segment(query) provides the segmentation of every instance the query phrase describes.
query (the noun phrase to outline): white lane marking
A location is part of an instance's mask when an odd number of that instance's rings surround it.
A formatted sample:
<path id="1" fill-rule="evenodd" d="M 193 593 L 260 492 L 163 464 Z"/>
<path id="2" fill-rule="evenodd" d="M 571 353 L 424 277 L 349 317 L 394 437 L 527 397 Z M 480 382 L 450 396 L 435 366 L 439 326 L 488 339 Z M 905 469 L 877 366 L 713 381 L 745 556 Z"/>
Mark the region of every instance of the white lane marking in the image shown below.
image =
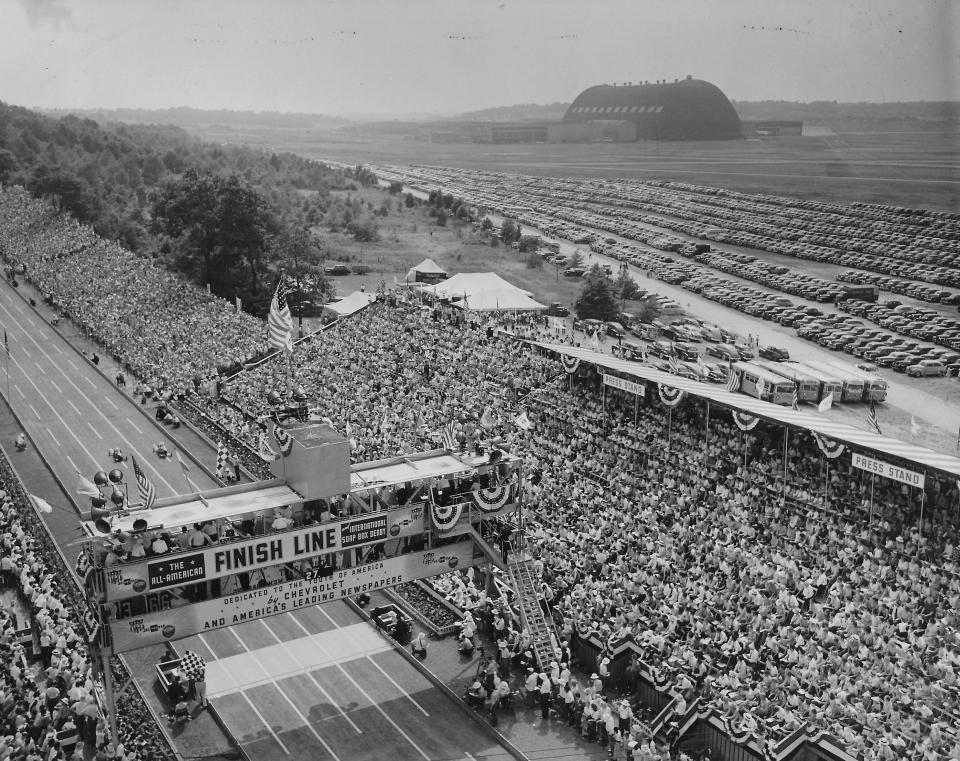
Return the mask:
<path id="1" fill-rule="evenodd" d="M 104 401 L 105 401 L 112 406 L 115 411 L 120 409 L 119 408 L 109 397 L 104 397 Z"/>
<path id="2" fill-rule="evenodd" d="M 38 363 L 33 366 L 41 373 L 41 374 L 46 375 L 47 373 L 39 363 Z"/>
<path id="3" fill-rule="evenodd" d="M 79 372 L 79 370 L 71 359 L 67 359 L 67 363 L 76 371 Z"/>
<path id="4" fill-rule="evenodd" d="M 26 398 L 25 394 L 24 393 L 20 387 L 19 384 L 14 384 L 14 389 L 22 396 L 20 397 Z"/>
<path id="5" fill-rule="evenodd" d="M 62 445 L 60 443 L 49 428 L 48 426 L 45 430 L 56 446 L 59 447 Z"/>
<path id="6" fill-rule="evenodd" d="M 216 660 L 218 657 L 213 649 L 204 637 L 204 634 L 198 634 L 198 638 L 200 641 L 207 649 L 211 654 L 212 658 Z"/>
<path id="7" fill-rule="evenodd" d="M 97 388 L 96 384 L 89 376 L 85 375 L 86 376 L 83 376 L 91 386 L 95 389 Z"/>
<path id="8" fill-rule="evenodd" d="M 57 385 L 53 379 L 49 379 L 49 383 L 56 389 L 57 393 L 61 394 L 63 393 L 62 391 Z"/>
<path id="9" fill-rule="evenodd" d="M 230 627 L 228 630 L 236 639 L 246 652 L 250 652 L 250 650 L 236 632 L 234 627 Z"/>
<path id="10" fill-rule="evenodd" d="M 322 606 L 318 606 L 316 609 L 320 612 L 333 624 L 335 628 L 341 628 L 328 613 L 324 610 Z"/>
<path id="11" fill-rule="evenodd" d="M 142 435 L 143 433 L 141 429 L 128 417 L 126 419 L 127 421 L 136 431 Z"/>
<path id="12" fill-rule="evenodd" d="M 377 701 L 373 700 L 365 690 L 350 676 L 342 665 L 337 664 L 337 667 L 343 674 L 355 687 L 371 704 L 418 753 L 427 761 L 431 761 L 431 757 L 420 748 L 404 731 L 382 708 Z"/>
<path id="13" fill-rule="evenodd" d="M 32 404 L 27 404 L 34 413 L 37 419 L 39 420 L 40 418 L 39 412 L 36 409 Z"/>
<path id="14" fill-rule="evenodd" d="M 102 440 L 102 436 L 96 428 L 88 421 L 87 424 L 90 429 L 98 438 Z"/>
<path id="15" fill-rule="evenodd" d="M 96 467 L 98 463 L 97 460 L 84 445 L 68 425 L 56 409 L 50 402 L 46 400 L 44 396 L 30 377 L 26 375 L 25 368 L 18 363 L 20 362 L 14 359 L 14 364 L 17 365 L 24 374 L 27 381 L 34 389 L 40 398 L 44 400 L 51 410 L 67 431 L 73 437 L 84 452 L 88 455 Z M 30 405 L 34 411 L 36 414 L 36 410 Z"/>
<path id="16" fill-rule="evenodd" d="M 390 682 L 425 716 L 429 717 L 429 713 L 408 694 L 405 689 L 395 681 L 372 657 L 368 655 L 367 658 L 383 675 Z"/>
<path id="17" fill-rule="evenodd" d="M 286 755 L 290 755 L 289 751 L 285 745 L 251 700 L 243 690 L 239 691 L 250 707 L 280 746 Z"/>
<path id="18" fill-rule="evenodd" d="M 333 699 L 310 672 L 304 673 L 313 683 L 317 689 L 331 705 L 335 706 L 340 714 L 355 730 L 358 734 L 362 734 L 362 731 Z M 264 619 L 260 619 L 261 622 L 268 631 L 285 650 L 290 653 L 289 647 L 269 626 Z M 296 622 L 303 628 L 299 621 Z M 291 615 L 288 611 L 288 615 Z"/>
<path id="19" fill-rule="evenodd" d="M 71 399 L 67 399 L 67 404 L 82 418 L 83 418 L 83 414 L 76 406 Z"/>
<path id="20" fill-rule="evenodd" d="M 50 343 L 50 348 L 55 350 L 58 354 L 62 354 L 63 353 L 59 346 L 54 343 Z"/>
<path id="21" fill-rule="evenodd" d="M 23 311 L 22 304 L 14 300 L 13 305 L 13 306 L 19 313 L 23 314 Z"/>

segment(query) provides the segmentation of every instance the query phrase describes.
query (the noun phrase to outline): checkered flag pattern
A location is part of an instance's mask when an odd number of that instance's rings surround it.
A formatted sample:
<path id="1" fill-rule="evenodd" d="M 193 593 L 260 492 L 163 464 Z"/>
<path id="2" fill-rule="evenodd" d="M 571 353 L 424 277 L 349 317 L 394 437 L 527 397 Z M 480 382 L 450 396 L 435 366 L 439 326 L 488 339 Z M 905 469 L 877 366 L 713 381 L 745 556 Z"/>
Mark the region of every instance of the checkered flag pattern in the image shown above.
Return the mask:
<path id="1" fill-rule="evenodd" d="M 200 656 L 192 651 L 186 650 L 181 657 L 180 667 L 181 671 L 189 677 L 198 681 L 204 679 L 205 673 L 205 660 Z"/>
<path id="2" fill-rule="evenodd" d="M 216 468 L 216 476 L 221 479 L 225 476 L 227 467 L 228 452 L 222 440 L 218 445 Z"/>

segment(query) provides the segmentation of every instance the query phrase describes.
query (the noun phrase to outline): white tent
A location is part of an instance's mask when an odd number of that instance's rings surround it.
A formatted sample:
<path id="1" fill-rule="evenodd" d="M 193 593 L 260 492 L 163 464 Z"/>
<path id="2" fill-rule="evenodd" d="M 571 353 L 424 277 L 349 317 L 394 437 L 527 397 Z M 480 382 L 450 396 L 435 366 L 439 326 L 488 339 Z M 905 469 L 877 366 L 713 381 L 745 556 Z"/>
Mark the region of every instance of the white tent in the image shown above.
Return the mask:
<path id="1" fill-rule="evenodd" d="M 419 264 L 411 268 L 407 273 L 405 277 L 405 282 L 411 283 L 428 282 L 435 282 L 447 278 L 447 272 L 440 267 L 431 258 L 427 258 Z"/>
<path id="2" fill-rule="evenodd" d="M 455 306 L 475 311 L 530 311 L 544 309 L 544 305 L 533 300 L 529 292 L 516 287 L 495 273 L 459 273 L 440 283 L 422 288 L 423 294 L 449 300 Z"/>
<path id="3" fill-rule="evenodd" d="M 366 293 L 360 291 L 356 291 L 335 302 L 324 305 L 323 310 L 324 316 L 335 319 L 348 316 L 359 311 L 367 306 L 375 300 L 375 295 Z"/>

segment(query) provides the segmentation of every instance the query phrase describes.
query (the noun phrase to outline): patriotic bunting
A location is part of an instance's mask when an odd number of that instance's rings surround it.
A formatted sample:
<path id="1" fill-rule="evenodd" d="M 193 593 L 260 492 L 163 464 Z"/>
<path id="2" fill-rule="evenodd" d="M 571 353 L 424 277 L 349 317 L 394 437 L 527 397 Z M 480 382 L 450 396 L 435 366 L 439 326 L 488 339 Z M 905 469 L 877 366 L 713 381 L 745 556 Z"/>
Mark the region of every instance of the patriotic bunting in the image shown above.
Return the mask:
<path id="1" fill-rule="evenodd" d="M 841 455 L 846 448 L 843 444 L 829 439 L 816 432 L 811 432 L 815 440 L 818 447 L 824 455 L 830 459 L 835 459 Z"/>
<path id="2" fill-rule="evenodd" d="M 436 530 L 440 532 L 445 532 L 454 528 L 457 524 L 461 516 L 463 508 L 463 503 L 459 502 L 449 505 L 437 505 L 433 499 L 431 491 L 431 519 Z"/>
<path id="3" fill-rule="evenodd" d="M 273 422 L 273 432 L 282 456 L 287 457 L 291 453 L 293 445 L 293 439 L 277 422 Z"/>
<path id="4" fill-rule="evenodd" d="M 505 506 L 509 502 L 511 494 L 509 486 L 505 485 L 496 487 L 474 491 L 470 493 L 471 498 L 479 509 L 484 512 L 493 512 L 498 510 Z"/>
<path id="5" fill-rule="evenodd" d="M 759 422 L 759 418 L 748 414 L 737 411 L 733 411 L 733 418 L 735 423 L 740 430 L 745 432 L 753 430 Z"/>
<path id="6" fill-rule="evenodd" d="M 659 397 L 662 403 L 669 407 L 675 407 L 680 403 L 685 395 L 684 391 L 657 383 Z"/>
<path id="7" fill-rule="evenodd" d="M 578 369 L 580 365 L 580 360 L 579 358 L 566 355 L 561 355 L 561 362 L 565 371 L 569 374 L 574 374 Z M 958 436 L 958 440 L 960 440 L 960 436 Z"/>

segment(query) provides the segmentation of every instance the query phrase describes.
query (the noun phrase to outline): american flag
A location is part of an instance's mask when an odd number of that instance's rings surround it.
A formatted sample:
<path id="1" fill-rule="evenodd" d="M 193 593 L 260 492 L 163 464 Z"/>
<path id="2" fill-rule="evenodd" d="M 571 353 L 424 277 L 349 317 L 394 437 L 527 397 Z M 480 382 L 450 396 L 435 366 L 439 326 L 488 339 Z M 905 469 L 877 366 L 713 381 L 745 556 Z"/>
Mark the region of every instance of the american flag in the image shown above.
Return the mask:
<path id="1" fill-rule="evenodd" d="M 140 467 L 134 455 L 132 461 L 133 468 L 138 488 L 138 495 L 141 502 L 146 509 L 151 509 L 156 500 L 156 490 L 153 484 L 149 481 Z"/>
<path id="2" fill-rule="evenodd" d="M 726 386 L 726 390 L 729 392 L 734 392 L 738 391 L 740 383 L 739 374 L 735 371 L 731 369 L 728 378 Z"/>
<path id="3" fill-rule="evenodd" d="M 792 395 L 792 410 L 799 410 L 799 397 L 798 390 L 799 384 L 795 383 L 793 388 Z"/>
<path id="4" fill-rule="evenodd" d="M 274 296 L 272 300 L 267 322 L 268 326 L 268 342 L 270 347 L 292 353 L 293 348 L 292 341 L 292 320 L 286 298 L 287 290 L 281 276 Z"/>
<path id="5" fill-rule="evenodd" d="M 441 435 L 444 449 L 455 451 L 458 449 L 457 440 L 455 434 L 454 423 L 451 421 L 446 424 L 441 431 Z"/>
<path id="6" fill-rule="evenodd" d="M 875 402 L 871 399 L 869 410 L 867 416 L 867 422 L 877 433 L 882 435 L 882 432 L 878 423 L 876 411 Z"/>
<path id="7" fill-rule="evenodd" d="M 669 366 L 670 372 L 674 374 L 678 374 L 680 370 L 680 366 L 678 361 L 675 356 L 671 355 L 666 358 Z"/>

